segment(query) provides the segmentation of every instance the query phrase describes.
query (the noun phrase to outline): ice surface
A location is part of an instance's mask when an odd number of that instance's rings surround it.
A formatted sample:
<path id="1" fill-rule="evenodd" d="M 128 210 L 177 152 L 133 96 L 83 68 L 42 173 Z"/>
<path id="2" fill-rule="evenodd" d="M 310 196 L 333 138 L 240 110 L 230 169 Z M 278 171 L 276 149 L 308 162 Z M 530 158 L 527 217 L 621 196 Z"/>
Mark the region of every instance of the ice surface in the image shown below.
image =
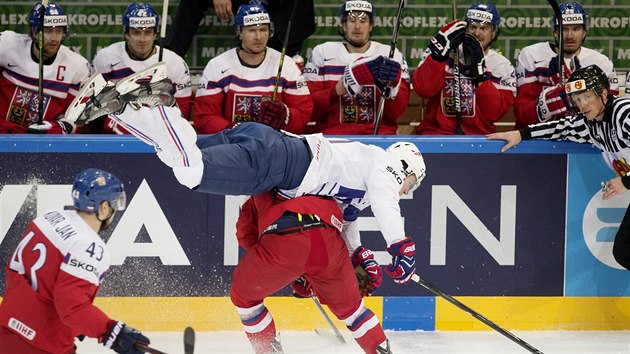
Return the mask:
<path id="1" fill-rule="evenodd" d="M 443 354 L 493 354 L 528 353 L 528 351 L 495 331 L 467 331 L 463 332 L 451 331 L 414 332 L 406 331 L 386 331 L 394 354 L 418 354 L 422 353 Z M 582 353 L 597 354 L 630 354 L 630 331 L 512 331 L 515 335 L 546 354 Z M 285 331 L 280 333 L 282 345 L 286 354 L 311 353 L 363 353 L 345 327 L 342 331 L 347 343 L 343 345 L 339 344 L 331 331 L 324 330 L 322 337 L 314 332 Z M 196 332 L 195 354 L 220 353 L 254 353 L 244 333 L 231 331 L 220 331 L 216 332 Z M 152 332 L 146 333 L 152 342 L 150 347 L 172 354 L 183 354 L 183 328 L 181 333 L 167 332 Z M 77 354 L 115 353 L 105 349 L 94 340 L 89 338 L 78 344 Z"/>

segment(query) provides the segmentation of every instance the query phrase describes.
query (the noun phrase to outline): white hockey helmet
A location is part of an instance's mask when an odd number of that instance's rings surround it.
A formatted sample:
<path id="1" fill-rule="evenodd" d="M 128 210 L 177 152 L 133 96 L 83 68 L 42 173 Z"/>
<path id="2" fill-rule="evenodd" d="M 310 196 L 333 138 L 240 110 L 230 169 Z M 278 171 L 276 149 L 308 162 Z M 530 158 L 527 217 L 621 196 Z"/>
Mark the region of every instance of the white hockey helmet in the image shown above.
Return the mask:
<path id="1" fill-rule="evenodd" d="M 416 183 L 410 186 L 409 193 L 411 193 L 419 187 L 421 182 L 426 177 L 426 167 L 422 156 L 415 144 L 407 142 L 396 142 L 387 148 L 386 151 L 390 153 L 402 162 L 403 168 L 407 177 L 412 174 L 416 176 Z"/>

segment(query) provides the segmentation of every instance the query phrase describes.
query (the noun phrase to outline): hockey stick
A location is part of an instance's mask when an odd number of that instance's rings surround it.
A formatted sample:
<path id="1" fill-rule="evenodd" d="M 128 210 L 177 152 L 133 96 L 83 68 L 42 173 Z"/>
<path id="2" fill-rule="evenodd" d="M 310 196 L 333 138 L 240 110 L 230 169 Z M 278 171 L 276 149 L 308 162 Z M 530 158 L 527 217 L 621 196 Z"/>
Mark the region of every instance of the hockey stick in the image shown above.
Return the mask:
<path id="1" fill-rule="evenodd" d="M 558 21 L 559 30 L 558 37 L 558 69 L 560 82 L 563 86 L 565 82 L 564 73 L 564 63 L 563 40 L 563 22 L 562 13 L 556 0 L 547 0 L 551 7 Z"/>
<path id="2" fill-rule="evenodd" d="M 298 5 L 298 1 L 294 0 L 292 6 L 291 14 L 288 20 L 286 31 L 280 58 L 279 66 L 274 86 L 274 92 L 273 90 L 272 100 L 276 102 L 276 98 L 281 78 L 281 74 L 283 66 L 286 50 L 288 43 L 292 20 L 294 17 L 296 9 Z"/>
<path id="3" fill-rule="evenodd" d="M 459 54 L 459 49 L 457 46 L 454 50 L 453 67 L 454 87 L 455 105 L 456 127 L 456 135 L 465 135 L 462 126 L 461 90 L 460 83 Z M 452 0 L 453 20 L 457 20 L 457 4 L 456 0 Z"/>
<path id="4" fill-rule="evenodd" d="M 396 46 L 398 34 L 399 34 L 400 22 L 404 6 L 406 5 L 406 0 L 400 0 L 395 21 L 394 28 L 390 45 L 390 49 L 388 57 L 390 60 L 394 57 Z M 384 97 L 389 88 L 386 88 L 382 94 L 379 102 L 379 106 L 374 129 L 374 135 L 378 135 L 380 125 L 384 111 L 385 98 Z"/>
<path id="5" fill-rule="evenodd" d="M 192 327 L 191 328 L 190 326 L 185 328 L 184 335 L 184 354 L 194 354 L 195 338 L 195 333 Z"/>
<path id="6" fill-rule="evenodd" d="M 328 323 L 332 329 L 335 335 L 335 336 L 341 344 L 345 344 L 345 340 L 340 332 L 336 327 L 314 294 L 311 298 L 317 307 L 320 312 Z"/>
<path id="7" fill-rule="evenodd" d="M 162 21 L 160 31 L 160 45 L 158 58 L 158 62 L 161 62 L 163 59 L 163 55 L 164 47 L 166 32 L 168 16 L 168 10 L 169 0 L 163 0 L 162 19 Z"/>
<path id="8" fill-rule="evenodd" d="M 168 354 L 164 352 L 163 352 L 145 345 L 141 344 L 137 344 L 134 346 L 138 349 L 150 354 Z"/>
<path id="9" fill-rule="evenodd" d="M 44 0 L 40 3 L 42 4 L 42 8 L 41 12 L 39 16 L 39 21 L 40 27 L 38 31 L 38 47 L 39 55 L 38 59 L 39 63 L 38 82 L 38 119 L 37 123 L 43 123 L 43 112 L 44 90 L 44 66 L 43 62 L 44 60 L 43 56 L 44 42 L 44 30 L 45 12 L 48 5 L 48 0 Z"/>
<path id="10" fill-rule="evenodd" d="M 502 328 L 482 315 L 472 309 L 454 298 L 440 289 L 436 286 L 421 278 L 417 274 L 411 275 L 411 280 L 419 284 L 434 294 L 443 298 L 449 302 L 477 319 L 527 350 L 532 353 L 539 354 L 545 354 L 508 331 Z"/>

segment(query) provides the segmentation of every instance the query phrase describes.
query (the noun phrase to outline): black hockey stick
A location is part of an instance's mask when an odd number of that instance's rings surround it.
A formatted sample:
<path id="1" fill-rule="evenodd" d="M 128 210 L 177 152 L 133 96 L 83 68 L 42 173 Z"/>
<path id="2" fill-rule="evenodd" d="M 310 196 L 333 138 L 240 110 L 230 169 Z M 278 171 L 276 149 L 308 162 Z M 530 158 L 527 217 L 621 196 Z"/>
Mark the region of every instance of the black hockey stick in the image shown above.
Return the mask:
<path id="1" fill-rule="evenodd" d="M 558 39 L 557 43 L 559 48 L 558 49 L 558 66 L 560 82 L 563 86 L 565 82 L 564 73 L 564 63 L 563 40 L 563 22 L 562 13 L 556 0 L 547 0 L 551 7 L 558 21 Z"/>
<path id="2" fill-rule="evenodd" d="M 192 327 L 191 328 L 190 326 L 185 328 L 184 335 L 184 354 L 194 354 L 195 338 L 195 333 Z"/>
<path id="3" fill-rule="evenodd" d="M 39 50 L 38 59 L 39 63 L 38 82 L 38 119 L 37 123 L 43 123 L 43 113 L 44 91 L 44 58 L 43 54 L 44 46 L 44 30 L 45 12 L 48 5 L 48 0 L 44 0 L 41 2 L 42 6 L 41 12 L 39 15 L 39 24 L 40 26 L 37 34 L 38 36 L 38 52 Z"/>
<path id="4" fill-rule="evenodd" d="M 504 329 L 469 307 L 454 298 L 440 289 L 436 286 L 421 278 L 415 273 L 410 279 L 419 284 L 434 294 L 443 298 L 449 302 L 477 319 L 527 350 L 532 353 L 539 354 L 544 354 L 543 352 L 537 349 L 515 335 Z"/>
<path id="5" fill-rule="evenodd" d="M 135 347 L 147 353 L 152 354 L 168 354 L 166 353 L 161 351 L 150 347 L 142 344 L 136 344 Z"/>
<path id="6" fill-rule="evenodd" d="M 319 302 L 315 295 L 314 294 L 311 298 L 317 307 L 320 312 L 328 323 L 332 329 L 335 335 L 335 336 L 341 344 L 345 344 L 345 340 L 341 333 L 340 332 L 336 327 L 322 306 Z"/>
<path id="7" fill-rule="evenodd" d="M 403 9 L 406 4 L 406 0 L 400 0 L 395 21 L 394 28 L 390 45 L 390 49 L 388 57 L 390 60 L 394 57 L 396 46 L 400 25 Z M 386 88 L 384 92 L 382 92 L 381 98 L 379 102 L 378 112 L 376 117 L 374 131 L 373 135 L 378 135 L 378 133 L 384 112 L 385 94 L 390 88 Z"/>
<path id="8" fill-rule="evenodd" d="M 291 14 L 288 20 L 287 26 L 280 58 L 279 66 L 274 86 L 274 92 L 273 90 L 272 100 L 275 101 L 280 83 L 282 70 L 287 47 L 291 28 L 292 21 L 294 17 L 296 10 L 298 1 L 294 0 L 292 6 Z"/>
<path id="9" fill-rule="evenodd" d="M 158 59 L 159 62 L 163 60 L 163 54 L 165 41 L 167 24 L 168 20 L 168 12 L 169 0 L 163 0 L 162 19 L 162 21 L 160 29 L 160 45 Z"/>
<path id="10" fill-rule="evenodd" d="M 453 67 L 454 88 L 455 104 L 456 128 L 456 135 L 463 135 L 465 134 L 462 127 L 462 119 L 461 96 L 460 78 L 459 59 L 459 48 L 455 46 L 454 50 Z M 453 20 L 457 20 L 457 4 L 456 0 L 452 0 L 452 4 Z"/>

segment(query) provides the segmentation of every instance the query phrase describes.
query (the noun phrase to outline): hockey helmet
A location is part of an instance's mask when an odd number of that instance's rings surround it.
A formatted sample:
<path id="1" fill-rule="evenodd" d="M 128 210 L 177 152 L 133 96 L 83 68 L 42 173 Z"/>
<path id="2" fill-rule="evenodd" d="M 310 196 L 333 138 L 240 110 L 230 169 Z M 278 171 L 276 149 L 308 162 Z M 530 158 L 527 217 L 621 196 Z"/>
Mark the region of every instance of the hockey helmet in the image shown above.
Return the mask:
<path id="1" fill-rule="evenodd" d="M 126 195 L 123 185 L 119 179 L 111 173 L 95 168 L 90 168 L 83 171 L 77 175 L 73 183 L 72 192 L 73 204 L 75 209 L 85 211 L 91 213 L 97 212 L 99 205 L 105 201 L 115 210 L 124 210 L 126 206 Z"/>
<path id="2" fill-rule="evenodd" d="M 41 2 L 37 2 L 31 10 L 29 16 L 29 22 L 32 29 L 37 32 L 42 28 L 41 17 L 42 11 L 44 11 L 43 27 L 65 27 L 65 31 L 67 32 L 68 20 L 62 8 L 54 2 L 49 2 L 45 9 Z"/>
<path id="3" fill-rule="evenodd" d="M 140 3 L 134 2 L 129 5 L 123 15 L 122 20 L 125 33 L 131 28 L 154 28 L 158 32 L 160 17 L 153 7 L 147 3 Z"/>
<path id="4" fill-rule="evenodd" d="M 416 176 L 416 181 L 409 189 L 409 193 L 411 193 L 419 187 L 421 182 L 426 177 L 426 167 L 422 156 L 415 144 L 407 142 L 396 142 L 387 148 L 386 151 L 392 154 L 396 158 L 401 161 L 405 172 L 406 176 L 412 175 L 412 174 Z"/>
<path id="5" fill-rule="evenodd" d="M 559 8 L 562 15 L 562 19 L 563 25 L 582 25 L 586 31 L 588 23 L 588 18 L 587 14 L 585 10 L 580 3 L 576 2 L 564 2 L 559 4 Z M 558 26 L 558 20 L 555 14 L 552 17 L 552 22 L 554 28 Z"/>
<path id="6" fill-rule="evenodd" d="M 465 20 L 468 22 L 491 23 L 494 26 L 495 30 L 499 27 L 500 21 L 500 17 L 497 9 L 494 4 L 484 3 L 477 2 L 472 5 L 467 12 Z"/>
<path id="7" fill-rule="evenodd" d="M 365 12 L 369 17 L 370 21 L 373 21 L 374 14 L 375 10 L 371 2 L 367 0 L 349 0 L 345 1 L 341 8 L 340 14 L 341 18 L 341 22 L 345 22 L 346 18 L 350 12 Z"/>
<path id="8" fill-rule="evenodd" d="M 267 24 L 271 25 L 271 20 L 268 12 L 264 6 L 260 2 L 253 1 L 249 4 L 241 5 L 238 9 L 237 13 L 234 19 L 234 22 L 237 28 L 237 32 L 240 32 L 240 28 L 243 26 L 247 26 Z"/>
<path id="9" fill-rule="evenodd" d="M 570 96 L 588 91 L 593 91 L 600 96 L 604 89 L 609 90 L 610 88 L 610 82 L 607 76 L 599 66 L 595 65 L 590 65 L 574 71 L 568 80 L 565 86 L 565 90 Z"/>

